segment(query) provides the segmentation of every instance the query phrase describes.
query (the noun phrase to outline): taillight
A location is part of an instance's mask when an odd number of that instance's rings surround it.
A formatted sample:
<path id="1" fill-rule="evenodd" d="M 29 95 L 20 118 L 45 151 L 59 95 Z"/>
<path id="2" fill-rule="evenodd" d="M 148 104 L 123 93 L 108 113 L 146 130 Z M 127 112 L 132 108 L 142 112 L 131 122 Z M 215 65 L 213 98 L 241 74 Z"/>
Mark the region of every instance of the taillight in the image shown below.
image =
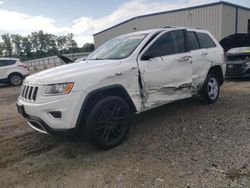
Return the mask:
<path id="1" fill-rule="evenodd" d="M 16 66 L 21 67 L 27 69 L 28 68 L 27 65 L 21 64 L 22 65 L 18 65 Z"/>

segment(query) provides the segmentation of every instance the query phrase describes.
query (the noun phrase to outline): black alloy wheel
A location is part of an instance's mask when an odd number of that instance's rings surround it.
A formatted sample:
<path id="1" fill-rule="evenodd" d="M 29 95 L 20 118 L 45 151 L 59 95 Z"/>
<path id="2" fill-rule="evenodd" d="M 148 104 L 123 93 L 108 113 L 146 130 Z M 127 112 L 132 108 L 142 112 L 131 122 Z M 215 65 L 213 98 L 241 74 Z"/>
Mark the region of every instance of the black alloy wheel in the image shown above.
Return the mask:
<path id="1" fill-rule="evenodd" d="M 116 146 L 123 140 L 127 133 L 129 128 L 129 116 L 130 116 L 128 104 L 121 98 L 116 96 L 109 96 L 104 98 L 98 102 L 96 104 L 91 111 L 88 118 L 87 123 L 87 135 L 91 143 L 97 147 L 103 149 L 109 149 Z"/>

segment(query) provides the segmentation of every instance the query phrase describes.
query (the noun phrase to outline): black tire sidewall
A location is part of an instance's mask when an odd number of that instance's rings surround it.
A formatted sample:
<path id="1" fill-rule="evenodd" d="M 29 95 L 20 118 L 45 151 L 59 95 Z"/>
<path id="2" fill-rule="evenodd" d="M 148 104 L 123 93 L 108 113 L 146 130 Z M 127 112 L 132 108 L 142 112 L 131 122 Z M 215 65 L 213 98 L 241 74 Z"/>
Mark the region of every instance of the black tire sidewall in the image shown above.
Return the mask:
<path id="1" fill-rule="evenodd" d="M 20 86 L 22 83 L 23 78 L 20 74 L 14 73 L 15 74 L 11 74 L 8 78 L 9 80 L 9 84 L 13 86 Z M 20 84 L 14 84 L 11 80 L 11 78 L 14 76 L 18 76 L 19 77 L 21 81 Z"/>
<path id="2" fill-rule="evenodd" d="M 211 104 L 217 102 L 218 99 L 220 94 L 220 88 L 219 83 L 217 78 L 214 74 L 210 73 L 209 73 L 207 77 L 203 86 L 202 93 L 202 95 L 208 104 Z M 212 78 L 216 79 L 218 86 L 218 93 L 215 99 L 211 99 L 208 93 L 208 83 L 211 78 Z"/>
<path id="3" fill-rule="evenodd" d="M 129 129 L 130 116 L 130 112 L 128 104 L 121 98 L 116 96 L 108 96 L 96 102 L 95 104 L 88 115 L 87 121 L 85 130 L 87 138 L 94 146 L 100 149 L 110 149 L 118 145 L 123 141 L 127 134 Z M 97 135 L 93 125 L 95 120 L 96 114 L 100 112 L 100 109 L 105 105 L 110 104 L 112 103 L 118 103 L 123 106 L 124 109 L 126 114 L 127 114 L 127 120 L 125 129 L 122 136 L 119 141 L 112 144 L 107 145 L 104 143 L 102 141 Z"/>

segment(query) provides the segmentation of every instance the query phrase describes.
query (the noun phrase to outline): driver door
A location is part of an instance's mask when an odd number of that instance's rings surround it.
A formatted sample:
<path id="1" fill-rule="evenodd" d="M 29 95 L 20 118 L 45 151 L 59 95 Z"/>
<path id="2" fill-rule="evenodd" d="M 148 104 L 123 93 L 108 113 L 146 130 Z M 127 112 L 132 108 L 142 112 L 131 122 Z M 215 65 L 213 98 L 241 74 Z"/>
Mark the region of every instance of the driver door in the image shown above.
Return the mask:
<path id="1" fill-rule="evenodd" d="M 191 54 L 187 50 L 185 38 L 186 34 L 186 30 L 175 30 L 173 31 L 168 31 L 162 33 L 153 40 L 150 43 L 141 53 L 138 58 L 138 67 L 139 67 L 142 85 L 142 90 L 143 102 L 145 106 L 149 108 L 167 103 L 173 101 L 185 98 L 191 97 L 192 73 L 192 66 L 191 68 L 192 59 Z"/>

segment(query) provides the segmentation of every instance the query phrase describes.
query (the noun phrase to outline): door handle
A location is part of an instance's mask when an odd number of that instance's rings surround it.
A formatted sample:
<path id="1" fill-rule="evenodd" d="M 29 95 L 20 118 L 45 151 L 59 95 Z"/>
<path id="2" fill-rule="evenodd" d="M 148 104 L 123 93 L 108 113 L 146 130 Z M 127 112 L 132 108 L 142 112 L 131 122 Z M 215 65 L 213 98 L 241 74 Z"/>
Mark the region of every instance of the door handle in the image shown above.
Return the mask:
<path id="1" fill-rule="evenodd" d="M 183 58 L 182 56 L 179 60 L 178 58 L 178 62 L 184 62 L 189 61 L 193 58 L 190 56 L 184 56 Z"/>
<path id="2" fill-rule="evenodd" d="M 201 55 L 206 56 L 208 53 L 209 52 L 202 52 Z"/>

